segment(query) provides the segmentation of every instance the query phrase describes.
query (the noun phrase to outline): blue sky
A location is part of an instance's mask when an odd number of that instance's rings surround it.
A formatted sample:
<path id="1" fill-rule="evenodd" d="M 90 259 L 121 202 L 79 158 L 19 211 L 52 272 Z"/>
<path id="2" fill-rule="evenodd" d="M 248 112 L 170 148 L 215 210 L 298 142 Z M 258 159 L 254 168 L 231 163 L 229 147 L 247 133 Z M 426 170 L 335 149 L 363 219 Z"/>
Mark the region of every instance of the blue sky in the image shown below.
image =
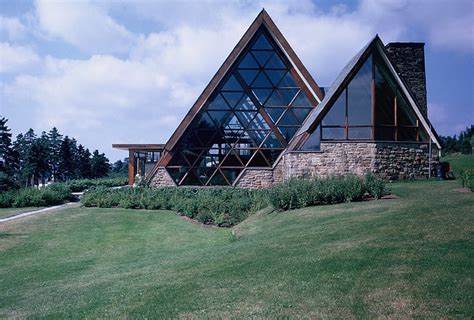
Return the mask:
<path id="1" fill-rule="evenodd" d="M 111 148 L 111 143 L 165 143 L 171 134 L 263 6 L 268 12 L 320 86 L 329 86 L 347 61 L 378 32 L 384 42 L 399 41 L 425 42 L 429 116 L 438 132 L 443 135 L 453 135 L 474 122 L 473 88 L 473 5 L 473 1 L 405 0 L 318 1 L 298 0 L 281 2 L 273 1 L 48 1 L 0 0 L 0 115 L 8 118 L 14 135 L 31 128 L 40 133 L 56 125 L 62 133 L 75 137 L 88 148 L 102 150 L 113 161 L 125 157 L 125 152 Z"/>

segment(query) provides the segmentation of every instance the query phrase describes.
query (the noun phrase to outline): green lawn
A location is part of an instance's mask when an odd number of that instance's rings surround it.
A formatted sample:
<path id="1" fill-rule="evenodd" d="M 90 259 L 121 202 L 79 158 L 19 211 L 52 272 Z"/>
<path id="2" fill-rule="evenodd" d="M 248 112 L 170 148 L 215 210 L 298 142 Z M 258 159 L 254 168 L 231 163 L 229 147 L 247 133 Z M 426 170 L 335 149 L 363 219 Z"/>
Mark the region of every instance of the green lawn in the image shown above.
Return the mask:
<path id="1" fill-rule="evenodd" d="M 471 168 L 471 169 L 474 168 L 474 155 L 457 154 L 455 155 L 449 155 L 441 158 L 440 160 L 449 162 L 452 166 L 455 173 L 455 174 L 459 173 L 459 170 Z"/>
<path id="2" fill-rule="evenodd" d="M 456 181 L 421 181 L 392 184 L 391 190 L 402 197 L 397 199 L 314 207 L 282 213 L 259 212 L 233 229 L 211 228 L 193 224 L 165 211 L 73 208 L 0 225 L 0 317 L 101 318 L 300 318 L 371 318 L 375 317 L 470 318 L 474 313 L 474 282 L 472 277 L 474 261 L 474 193 L 460 193 L 452 190 L 459 186 Z"/>
<path id="3" fill-rule="evenodd" d="M 0 208 L 0 219 L 20 214 L 26 212 L 42 209 L 42 207 L 25 207 L 23 208 Z"/>

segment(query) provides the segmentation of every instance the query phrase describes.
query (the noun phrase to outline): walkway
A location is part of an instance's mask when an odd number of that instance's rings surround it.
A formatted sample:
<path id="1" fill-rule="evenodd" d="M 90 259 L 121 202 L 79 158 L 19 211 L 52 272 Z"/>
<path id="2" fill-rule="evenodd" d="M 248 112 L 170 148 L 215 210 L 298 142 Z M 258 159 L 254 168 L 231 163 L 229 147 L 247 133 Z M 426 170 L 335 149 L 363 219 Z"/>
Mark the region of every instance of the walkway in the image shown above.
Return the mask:
<path id="1" fill-rule="evenodd" d="M 58 209 L 63 209 L 65 208 L 78 206 L 81 204 L 78 202 L 70 202 L 72 203 L 68 203 L 61 205 L 54 206 L 37 210 L 23 213 L 13 216 L 8 217 L 6 218 L 0 219 L 0 223 L 14 220 L 32 215 L 40 213 L 47 212 Z"/>

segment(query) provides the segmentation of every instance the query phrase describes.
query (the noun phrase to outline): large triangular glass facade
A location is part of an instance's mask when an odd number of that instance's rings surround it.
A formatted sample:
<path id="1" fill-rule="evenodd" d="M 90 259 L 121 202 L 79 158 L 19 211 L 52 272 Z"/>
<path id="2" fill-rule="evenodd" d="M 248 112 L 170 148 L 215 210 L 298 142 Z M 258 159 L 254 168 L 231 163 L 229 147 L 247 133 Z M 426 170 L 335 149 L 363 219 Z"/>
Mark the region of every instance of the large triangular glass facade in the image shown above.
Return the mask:
<path id="1" fill-rule="evenodd" d="M 421 125 L 419 120 L 402 89 L 398 84 L 381 53 L 373 43 L 367 55 L 356 64 L 354 75 L 342 82 L 344 86 L 334 91 L 338 94 L 331 98 L 332 103 L 324 107 L 325 114 L 316 128 L 302 145 L 301 150 L 319 150 L 321 141 L 358 140 L 411 142 L 426 142 L 428 134 Z"/>
<path id="2" fill-rule="evenodd" d="M 261 27 L 254 35 L 247 46 L 241 53 L 203 107 L 188 126 L 173 150 L 171 159 L 166 167 L 174 181 L 179 185 L 232 185 L 245 167 L 268 167 L 272 166 L 316 103 L 312 103 L 299 83 L 294 69 L 265 27 Z"/>

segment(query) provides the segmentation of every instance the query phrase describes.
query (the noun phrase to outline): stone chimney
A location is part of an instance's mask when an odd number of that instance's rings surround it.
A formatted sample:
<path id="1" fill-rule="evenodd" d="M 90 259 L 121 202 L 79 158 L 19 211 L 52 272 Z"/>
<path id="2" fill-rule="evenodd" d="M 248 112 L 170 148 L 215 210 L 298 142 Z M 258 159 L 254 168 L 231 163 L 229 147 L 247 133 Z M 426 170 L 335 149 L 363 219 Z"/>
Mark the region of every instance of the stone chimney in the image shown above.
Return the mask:
<path id="1" fill-rule="evenodd" d="M 403 78 L 408 85 L 412 93 L 413 93 L 422 113 L 427 117 L 427 102 L 426 79 L 425 70 L 424 47 L 424 43 L 416 43 L 408 42 L 406 43 L 398 42 L 390 43 L 386 46 L 389 56 L 389 57 L 399 71 L 399 75 Z"/>

